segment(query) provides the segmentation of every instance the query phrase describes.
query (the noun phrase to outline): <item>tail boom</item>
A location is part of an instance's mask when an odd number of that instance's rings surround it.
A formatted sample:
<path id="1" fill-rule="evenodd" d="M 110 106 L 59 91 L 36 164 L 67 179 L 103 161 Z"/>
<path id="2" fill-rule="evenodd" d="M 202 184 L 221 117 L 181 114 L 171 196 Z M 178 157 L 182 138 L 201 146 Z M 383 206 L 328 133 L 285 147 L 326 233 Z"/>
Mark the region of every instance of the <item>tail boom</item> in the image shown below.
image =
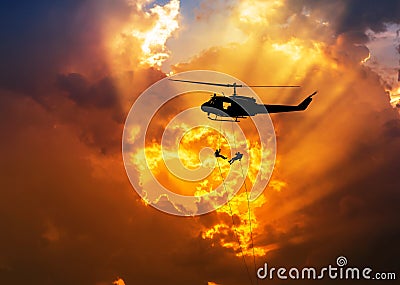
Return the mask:
<path id="1" fill-rule="evenodd" d="M 286 105 L 264 105 L 264 106 L 268 113 L 280 113 L 284 112 L 303 111 L 307 109 L 307 108 L 310 104 L 312 100 L 312 97 L 317 94 L 317 91 L 315 91 L 315 92 L 302 101 L 300 104 L 294 106 Z M 264 112 L 262 113 L 265 113 L 265 109 Z"/>

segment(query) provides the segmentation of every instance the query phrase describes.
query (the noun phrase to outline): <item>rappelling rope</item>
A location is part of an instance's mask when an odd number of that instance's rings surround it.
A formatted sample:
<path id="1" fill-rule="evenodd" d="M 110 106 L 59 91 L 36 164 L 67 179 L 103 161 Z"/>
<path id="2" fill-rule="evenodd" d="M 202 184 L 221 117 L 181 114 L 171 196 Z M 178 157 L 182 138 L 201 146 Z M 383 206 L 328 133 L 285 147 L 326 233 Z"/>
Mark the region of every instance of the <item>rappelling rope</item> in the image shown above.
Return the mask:
<path id="1" fill-rule="evenodd" d="M 222 120 L 220 123 L 219 132 L 218 143 L 217 148 L 220 149 L 221 147 L 221 142 L 220 144 L 222 133 Z"/>
<path id="2" fill-rule="evenodd" d="M 251 242 L 252 251 L 254 267 L 256 279 L 256 284 L 258 284 L 257 271 L 256 261 L 255 254 L 253 236 L 252 231 L 252 227 L 251 214 L 250 207 L 249 192 L 247 188 L 246 181 L 246 177 L 244 174 L 244 173 L 241 160 L 239 160 L 241 171 L 244 183 L 245 190 L 247 202 L 249 226 Z M 233 125 L 233 121 L 231 125 L 232 129 L 232 131 L 234 142 L 234 146 L 236 150 L 237 148 L 235 134 Z"/>
<path id="3" fill-rule="evenodd" d="M 246 261 L 241 243 L 239 238 L 234 220 L 233 213 L 230 201 L 228 200 L 228 204 L 231 218 L 233 227 L 234 234 L 239 246 L 243 262 L 245 266 L 248 277 L 250 281 L 250 284 L 253 285 L 253 283 L 249 268 Z M 225 182 L 219 162 L 218 157 L 217 160 L 217 164 L 223 184 L 224 192 L 228 194 Z M 221 129 L 222 121 L 220 125 L 220 130 L 218 144 L 218 148 L 220 148 Z"/>

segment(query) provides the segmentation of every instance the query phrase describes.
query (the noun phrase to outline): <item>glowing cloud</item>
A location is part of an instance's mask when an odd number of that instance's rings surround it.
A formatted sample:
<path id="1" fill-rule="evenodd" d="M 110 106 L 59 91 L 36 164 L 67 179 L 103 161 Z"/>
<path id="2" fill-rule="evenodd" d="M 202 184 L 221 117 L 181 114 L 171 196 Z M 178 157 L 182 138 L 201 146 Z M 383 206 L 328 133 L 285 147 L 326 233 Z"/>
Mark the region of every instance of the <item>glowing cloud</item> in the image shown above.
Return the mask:
<path id="1" fill-rule="evenodd" d="M 269 19 L 272 15 L 276 14 L 276 10 L 283 5 L 282 1 L 278 0 L 270 1 L 257 1 L 251 0 L 253 1 L 242 1 L 239 7 L 239 20 L 244 23 L 251 24 L 269 24 Z"/>
<path id="2" fill-rule="evenodd" d="M 361 61 L 361 64 L 365 64 L 366 62 L 370 60 L 371 56 L 370 52 L 368 55 L 368 56 Z"/>
<path id="3" fill-rule="evenodd" d="M 172 0 L 164 6 L 156 5 L 147 12 L 145 14 L 147 18 L 151 18 L 155 17 L 157 19 L 150 29 L 145 31 L 137 30 L 132 30 L 131 35 L 141 40 L 142 42 L 141 49 L 143 53 L 140 59 L 141 64 L 160 67 L 165 60 L 170 56 L 166 46 L 166 42 L 171 36 L 179 27 L 178 18 L 180 6 L 180 0 Z M 136 7 L 143 9 L 143 3 L 142 3 Z"/>
<path id="4" fill-rule="evenodd" d="M 125 283 L 123 279 L 122 278 L 118 278 L 117 280 L 113 282 L 113 285 L 125 285 Z"/>
<path id="5" fill-rule="evenodd" d="M 301 51 L 302 47 L 301 46 L 297 44 L 295 40 L 291 40 L 291 41 L 286 43 L 280 44 L 276 43 L 272 44 L 272 46 L 275 50 L 283 53 L 289 56 L 295 61 L 299 60 L 302 56 Z"/>
<path id="6" fill-rule="evenodd" d="M 222 222 L 216 224 L 212 227 L 207 229 L 202 232 L 202 239 L 212 239 L 219 236 L 219 242 L 221 246 L 235 250 L 237 256 L 241 256 L 242 253 L 248 256 L 252 256 L 253 252 L 253 248 L 251 246 L 251 234 L 255 238 L 257 230 L 260 226 L 260 222 L 255 215 L 255 209 L 263 206 L 266 202 L 265 196 L 261 195 L 257 200 L 251 203 L 250 209 L 248 209 L 248 200 L 247 193 L 243 191 L 227 204 L 217 210 L 218 213 L 224 213 L 234 217 L 238 217 L 241 222 L 235 222 L 235 225 Z M 263 256 L 269 250 L 265 248 L 253 245 L 254 247 L 254 254 L 257 256 Z M 232 235 L 236 235 L 239 243 L 234 239 L 232 239 Z M 253 232 L 250 231 L 250 223 Z"/>

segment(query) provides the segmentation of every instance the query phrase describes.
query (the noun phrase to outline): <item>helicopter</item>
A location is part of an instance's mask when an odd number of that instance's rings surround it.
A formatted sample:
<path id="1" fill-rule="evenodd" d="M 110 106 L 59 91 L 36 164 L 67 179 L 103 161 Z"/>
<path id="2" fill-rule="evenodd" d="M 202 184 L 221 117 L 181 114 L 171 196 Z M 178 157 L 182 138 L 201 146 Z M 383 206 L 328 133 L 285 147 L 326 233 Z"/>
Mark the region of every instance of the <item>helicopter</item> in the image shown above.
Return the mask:
<path id="1" fill-rule="evenodd" d="M 198 81 L 175 79 L 168 79 L 173 81 L 207 85 L 226 87 L 233 87 L 233 94 L 229 97 L 222 95 L 217 95 L 214 93 L 210 100 L 201 105 L 201 110 L 206 113 L 210 120 L 219 121 L 231 121 L 240 122 L 239 119 L 246 118 L 250 116 L 254 116 L 258 114 L 277 113 L 298 111 L 302 111 L 306 109 L 312 101 L 312 97 L 317 94 L 317 90 L 297 105 L 278 105 L 258 104 L 255 99 L 256 98 L 238 95 L 236 89 L 243 87 L 261 87 L 268 88 L 272 87 L 291 88 L 296 88 L 301 86 L 285 85 L 280 86 L 276 85 L 255 85 L 249 86 L 235 83 L 231 84 L 218 83 Z M 216 117 L 211 117 L 212 113 Z M 224 118 L 232 118 L 230 119 L 222 119 Z"/>

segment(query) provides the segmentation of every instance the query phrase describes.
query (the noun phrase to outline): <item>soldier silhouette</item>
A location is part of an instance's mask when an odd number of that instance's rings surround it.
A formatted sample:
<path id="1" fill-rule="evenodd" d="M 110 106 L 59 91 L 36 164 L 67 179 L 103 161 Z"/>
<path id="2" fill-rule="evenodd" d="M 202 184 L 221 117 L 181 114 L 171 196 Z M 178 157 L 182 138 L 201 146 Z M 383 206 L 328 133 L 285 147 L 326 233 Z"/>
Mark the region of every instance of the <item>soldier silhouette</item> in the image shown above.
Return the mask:
<path id="1" fill-rule="evenodd" d="M 219 157 L 223 159 L 227 159 L 228 158 L 220 154 L 221 150 L 222 149 L 216 149 L 215 154 L 214 152 L 215 157 L 219 158 L 217 157 Z"/>
<path id="2" fill-rule="evenodd" d="M 241 161 L 241 160 L 243 156 L 244 155 L 239 152 L 237 152 L 234 157 L 233 157 L 228 161 L 231 165 L 234 161 L 238 160 Z"/>

